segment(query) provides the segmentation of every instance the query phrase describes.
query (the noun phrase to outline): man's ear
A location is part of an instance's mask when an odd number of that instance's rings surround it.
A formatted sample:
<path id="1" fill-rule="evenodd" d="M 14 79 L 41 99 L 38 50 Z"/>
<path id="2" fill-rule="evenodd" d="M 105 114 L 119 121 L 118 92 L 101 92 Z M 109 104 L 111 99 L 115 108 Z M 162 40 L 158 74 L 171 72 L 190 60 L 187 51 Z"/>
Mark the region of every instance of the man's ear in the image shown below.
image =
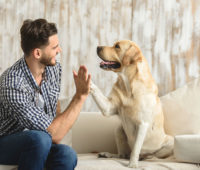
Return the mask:
<path id="1" fill-rule="evenodd" d="M 122 61 L 123 65 L 128 65 L 133 64 L 137 62 L 141 62 L 142 60 L 141 52 L 140 49 L 137 48 L 131 45 L 131 46 L 126 52 L 124 56 Z"/>
<path id="2" fill-rule="evenodd" d="M 41 58 L 42 54 L 42 53 L 41 49 L 37 48 L 36 48 L 32 51 L 34 58 L 39 59 Z"/>

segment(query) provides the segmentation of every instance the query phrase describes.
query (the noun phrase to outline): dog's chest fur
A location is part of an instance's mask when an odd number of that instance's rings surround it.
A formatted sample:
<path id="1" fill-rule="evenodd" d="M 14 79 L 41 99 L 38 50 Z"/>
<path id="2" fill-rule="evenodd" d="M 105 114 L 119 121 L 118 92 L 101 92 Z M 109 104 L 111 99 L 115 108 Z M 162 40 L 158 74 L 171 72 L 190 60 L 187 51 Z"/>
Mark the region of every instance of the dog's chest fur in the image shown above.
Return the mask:
<path id="1" fill-rule="evenodd" d="M 134 82 L 134 84 L 128 81 L 127 77 L 123 75 L 120 75 L 120 77 L 114 87 L 117 95 L 120 101 L 120 105 L 118 107 L 118 115 L 121 121 L 124 130 L 128 139 L 129 146 L 133 146 L 133 144 L 135 140 L 135 135 L 137 131 L 137 126 L 142 122 L 148 122 L 150 128 L 148 129 L 151 129 L 152 125 L 152 120 L 154 112 L 154 109 L 156 105 L 156 98 L 155 94 L 151 93 L 148 93 L 144 86 L 141 85 L 139 81 Z M 137 89 L 135 93 L 134 92 L 134 88 L 136 88 Z M 152 131 L 149 133 L 153 133 Z"/>
<path id="2" fill-rule="evenodd" d="M 119 116 L 124 116 L 133 121 L 145 121 L 145 119 L 147 119 L 153 115 L 151 115 L 153 110 L 153 109 L 156 104 L 156 97 L 154 93 L 150 93 L 140 81 L 130 82 L 126 76 L 122 74 L 120 74 L 117 82 L 114 87 L 115 93 L 120 103 L 117 110 L 118 110 Z"/>

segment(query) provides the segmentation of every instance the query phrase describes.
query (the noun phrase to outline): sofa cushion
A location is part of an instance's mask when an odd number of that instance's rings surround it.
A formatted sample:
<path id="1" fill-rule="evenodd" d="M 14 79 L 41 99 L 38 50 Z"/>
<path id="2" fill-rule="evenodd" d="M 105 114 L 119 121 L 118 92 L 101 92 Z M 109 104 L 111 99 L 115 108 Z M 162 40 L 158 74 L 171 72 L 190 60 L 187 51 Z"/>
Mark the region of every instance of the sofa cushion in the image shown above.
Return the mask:
<path id="1" fill-rule="evenodd" d="M 180 88 L 162 97 L 161 98 L 161 102 L 162 102 L 165 120 L 165 129 L 168 134 L 175 136 L 175 135 L 188 134 L 199 134 L 200 132 L 200 82 L 200 78 L 198 78 Z"/>
<path id="2" fill-rule="evenodd" d="M 96 112 L 82 112 L 75 123 L 72 128 L 73 133 L 72 134 L 72 147 L 79 153 L 101 152 L 105 152 L 105 151 L 113 153 L 117 153 L 116 145 L 114 135 L 116 127 L 120 124 L 120 122 L 117 116 L 106 117 L 101 114 L 102 113 Z"/>
<path id="3" fill-rule="evenodd" d="M 186 162 L 196 163 L 200 163 L 200 135 L 177 135 L 176 137 L 175 135 L 174 148 L 174 154 L 175 158 L 179 161 Z"/>

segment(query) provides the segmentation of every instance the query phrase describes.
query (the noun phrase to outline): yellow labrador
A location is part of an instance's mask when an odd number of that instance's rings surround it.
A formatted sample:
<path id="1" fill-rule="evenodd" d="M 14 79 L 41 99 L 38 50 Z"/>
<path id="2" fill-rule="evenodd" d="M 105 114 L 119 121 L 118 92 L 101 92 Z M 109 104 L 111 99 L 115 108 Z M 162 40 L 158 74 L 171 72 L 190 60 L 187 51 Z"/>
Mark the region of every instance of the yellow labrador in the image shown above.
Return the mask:
<path id="1" fill-rule="evenodd" d="M 99 89 L 94 83 L 91 83 L 91 93 L 94 99 L 101 111 L 103 115 L 108 116 L 115 115 L 117 114 L 121 120 L 121 126 L 116 131 L 116 139 L 118 154 L 116 155 L 108 153 L 101 153 L 100 156 L 112 157 L 130 158 L 129 167 L 138 167 L 138 162 L 139 158 L 146 158 L 151 156 L 155 156 L 159 158 L 163 158 L 171 155 L 173 151 L 173 138 L 165 134 L 164 127 L 164 120 L 162 108 L 160 100 L 158 96 L 158 88 L 151 74 L 146 60 L 138 46 L 134 42 L 127 40 L 123 40 L 115 43 L 112 47 L 102 46 L 97 47 L 97 55 L 103 60 L 100 64 L 100 67 L 105 70 L 112 71 L 118 74 L 118 78 L 116 82 L 113 86 L 109 97 L 105 97 Z"/>

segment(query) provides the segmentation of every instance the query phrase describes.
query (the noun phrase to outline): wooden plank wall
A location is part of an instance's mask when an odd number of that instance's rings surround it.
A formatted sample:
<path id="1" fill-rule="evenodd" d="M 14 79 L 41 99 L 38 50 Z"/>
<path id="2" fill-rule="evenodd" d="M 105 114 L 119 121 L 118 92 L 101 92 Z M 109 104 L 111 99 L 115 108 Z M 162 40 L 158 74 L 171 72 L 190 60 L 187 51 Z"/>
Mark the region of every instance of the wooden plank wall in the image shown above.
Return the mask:
<path id="1" fill-rule="evenodd" d="M 0 0 L 0 74 L 8 67 L 23 55 L 20 46 L 20 41 L 19 30 L 22 24 L 23 20 L 28 19 L 45 18 L 50 21 L 56 23 L 59 31 L 59 38 L 62 49 L 62 54 L 58 56 L 63 68 L 61 98 L 67 97 L 69 101 L 75 92 L 75 88 L 72 75 L 72 69 L 77 70 L 82 63 L 87 66 L 94 82 L 99 86 L 107 96 L 111 88 L 111 84 L 115 82 L 116 78 L 116 74 L 109 72 L 105 72 L 99 68 L 99 60 L 96 54 L 96 45 L 112 45 L 115 41 L 123 39 L 129 39 L 134 41 L 139 45 L 147 59 L 154 78 L 158 84 L 159 88 L 159 95 L 163 95 L 183 85 L 187 82 L 199 76 L 200 54 L 200 0 L 139 0 Z M 90 96 L 81 110 L 88 111 L 96 111 L 98 109 Z"/>

